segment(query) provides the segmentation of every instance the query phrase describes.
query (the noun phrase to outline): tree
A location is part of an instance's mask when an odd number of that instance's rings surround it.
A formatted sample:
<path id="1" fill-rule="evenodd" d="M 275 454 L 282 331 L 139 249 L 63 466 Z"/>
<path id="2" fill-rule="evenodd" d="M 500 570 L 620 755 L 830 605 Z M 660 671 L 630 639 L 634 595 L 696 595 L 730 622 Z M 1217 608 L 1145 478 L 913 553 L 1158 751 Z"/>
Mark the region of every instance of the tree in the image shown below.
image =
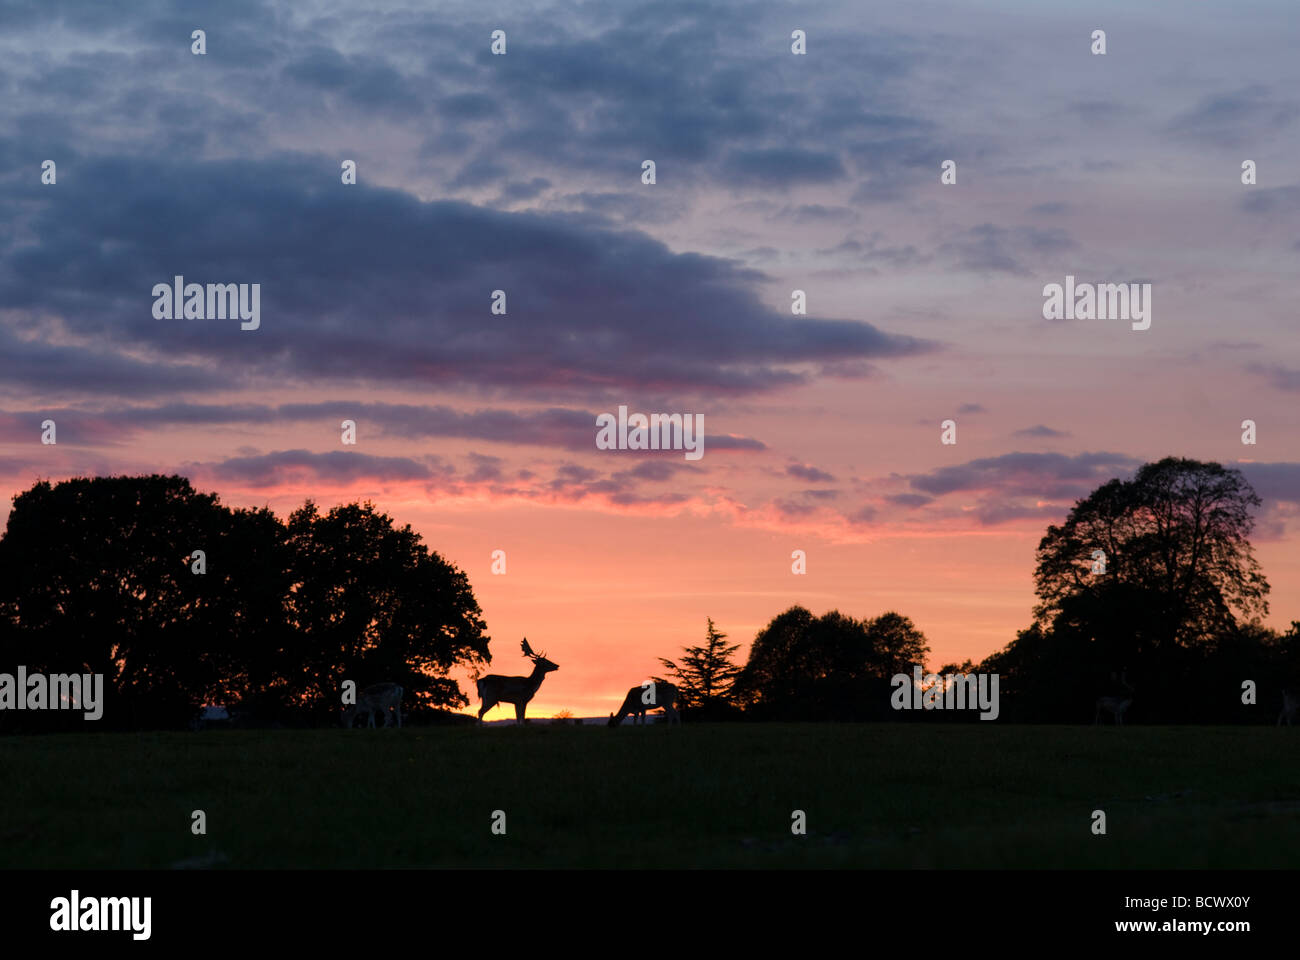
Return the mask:
<path id="1" fill-rule="evenodd" d="M 884 678 L 908 671 L 916 664 L 924 666 L 929 650 L 926 639 L 910 619 L 895 612 L 888 612 L 866 623 L 866 630 L 872 654 L 868 667 L 871 675 Z"/>
<path id="2" fill-rule="evenodd" d="M 1131 480 L 1112 479 L 1076 504 L 1062 525 L 1049 527 L 1037 550 L 1035 623 L 1004 650 L 985 661 L 982 671 L 999 673 L 1010 718 L 1079 722 L 1093 718 L 1096 697 L 1115 689 L 1117 674 L 1136 686 L 1132 719 L 1215 722 L 1236 718 L 1231 678 L 1271 675 L 1276 636 L 1261 625 L 1269 587 L 1256 562 L 1248 539 L 1254 523 L 1251 511 L 1262 502 L 1239 471 L 1213 463 L 1170 457 L 1142 466 Z"/>
<path id="3" fill-rule="evenodd" d="M 736 685 L 737 695 L 748 711 L 767 707 L 769 714 L 774 705 L 790 707 L 797 704 L 811 674 L 817 672 L 811 661 L 809 637 L 815 618 L 806 608 L 796 605 L 779 614 L 756 636 Z"/>
<path id="4" fill-rule="evenodd" d="M 756 716 L 789 719 L 861 719 L 889 714 L 889 679 L 896 673 L 909 672 L 913 664 L 924 665 L 929 652 L 927 640 L 910 619 L 892 611 L 870 620 L 858 620 L 833 610 L 818 618 L 798 605 L 778 615 L 756 637 L 736 686 L 739 696 Z"/>
<path id="5" fill-rule="evenodd" d="M 341 680 L 397 682 L 410 691 L 415 705 L 468 703 L 448 668 L 490 661 L 480 610 L 465 575 L 427 548 L 409 526 L 399 529 L 369 504 L 337 507 L 322 517 L 310 501 L 285 525 L 268 510 L 231 510 L 212 494 L 198 493 L 183 476 L 77 478 L 52 485 L 43 481 L 16 496 L 0 546 L 0 673 L 24 664 L 31 673 L 99 673 L 106 679 L 105 726 L 182 726 L 197 703 L 242 701 L 264 715 L 306 706 L 331 711 L 339 704 Z M 49 725 L 59 724 L 71 714 L 61 712 Z"/>
<path id="6" fill-rule="evenodd" d="M 273 617 L 278 597 L 267 601 L 263 591 L 278 589 L 274 577 L 256 584 L 246 561 L 274 554 L 278 533 L 263 515 L 229 511 L 214 495 L 196 492 L 185 477 L 157 476 L 78 478 L 52 485 L 46 480 L 15 496 L 4 537 L 0 537 L 0 625 L 6 626 L 0 641 L 0 662 L 8 669 L 21 662 L 32 672 L 101 674 L 105 677 L 106 725 L 178 725 L 186 721 L 193 701 L 221 687 L 231 668 L 228 644 L 248 642 L 260 616 Z M 195 550 L 203 550 L 206 573 L 194 573 Z M 232 555 L 226 546 L 238 543 L 241 551 Z"/>
<path id="7" fill-rule="evenodd" d="M 684 655 L 681 659 L 681 666 L 669 659 L 660 658 L 660 661 L 673 677 L 679 689 L 679 709 L 703 709 L 715 711 L 732 703 L 731 693 L 741 669 L 731 661 L 740 644 L 727 645 L 722 642 L 727 636 L 717 631 L 712 619 L 708 617 L 705 646 L 684 647 Z"/>
<path id="8" fill-rule="evenodd" d="M 484 621 L 465 574 L 429 550 L 409 525 L 398 529 L 370 503 L 337 506 L 323 516 L 310 500 L 289 518 L 288 535 L 294 558 L 294 582 L 287 601 L 296 669 L 296 697 L 301 701 L 336 707 L 343 680 L 353 679 L 359 688 L 381 680 L 401 684 L 419 706 L 462 706 L 470 702 L 446 672 L 458 664 L 479 665 L 491 662 Z"/>
<path id="9" fill-rule="evenodd" d="M 1213 463 L 1171 457 L 1142 466 L 1131 481 L 1111 480 L 1075 506 L 1063 526 L 1050 526 L 1038 548 L 1035 581 L 1040 602 L 1034 613 L 1044 627 L 1066 614 L 1081 622 L 1105 609 L 1142 607 L 1146 642 L 1155 645 L 1197 645 L 1236 626 L 1239 618 L 1251 623 L 1266 614 L 1269 587 L 1258 566 L 1248 539 L 1255 523 L 1250 511 L 1262 502 L 1239 471 Z M 1093 573 L 1096 550 L 1104 554 L 1105 572 Z"/>

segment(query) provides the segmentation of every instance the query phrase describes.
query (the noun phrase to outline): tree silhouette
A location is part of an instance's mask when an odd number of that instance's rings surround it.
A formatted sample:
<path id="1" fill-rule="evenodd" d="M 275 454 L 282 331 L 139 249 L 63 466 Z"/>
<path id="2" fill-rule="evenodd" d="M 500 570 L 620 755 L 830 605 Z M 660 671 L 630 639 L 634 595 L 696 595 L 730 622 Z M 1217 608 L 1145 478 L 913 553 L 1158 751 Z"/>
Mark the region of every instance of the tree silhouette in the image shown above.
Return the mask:
<path id="1" fill-rule="evenodd" d="M 755 638 L 748 660 L 737 682 L 737 693 L 754 716 L 787 719 L 861 719 L 889 715 L 889 678 L 897 673 L 910 671 L 912 664 L 924 665 L 929 649 L 925 637 L 908 618 L 892 611 L 870 620 L 857 620 L 833 610 L 816 619 L 803 607 L 795 606 L 775 617 Z"/>
<path id="2" fill-rule="evenodd" d="M 1274 633 L 1261 625 L 1269 587 L 1256 562 L 1248 539 L 1253 526 L 1252 509 L 1262 502 L 1239 471 L 1213 463 L 1170 457 L 1140 467 L 1131 481 L 1112 479 L 1076 504 L 1062 525 L 1049 527 L 1037 550 L 1035 623 L 1004 650 L 986 659 L 980 670 L 998 673 L 1010 718 L 1059 721 L 1091 718 L 1096 697 L 1115 688 L 1112 676 L 1123 669 L 1137 689 L 1130 718 L 1141 720 L 1187 721 L 1238 718 L 1241 677 L 1274 675 L 1278 659 Z"/>
<path id="3" fill-rule="evenodd" d="M 398 682 L 410 692 L 412 706 L 463 705 L 469 701 L 447 674 L 452 666 L 490 661 L 481 613 L 465 575 L 426 547 L 409 526 L 399 529 L 369 504 L 337 507 L 322 516 L 310 501 L 284 525 L 268 510 L 230 510 L 211 494 L 198 493 L 183 476 L 78 478 L 52 485 L 44 480 L 16 496 L 0 546 L 0 672 L 24 665 L 33 673 L 102 673 L 106 688 L 106 726 L 184 726 L 197 703 L 241 701 L 269 717 L 287 708 L 334 709 L 342 680 Z M 193 552 L 203 551 L 201 573 Z"/>
<path id="4" fill-rule="evenodd" d="M 10 626 L 0 644 L 0 663 L 26 665 L 30 673 L 103 673 L 115 721 L 174 724 L 186 721 L 192 700 L 221 686 L 225 669 L 223 646 L 242 629 L 241 621 L 256 605 L 255 590 L 228 592 L 229 585 L 246 574 L 221 555 L 220 543 L 255 536 L 257 520 L 225 510 L 214 495 L 197 493 L 183 477 L 69 479 L 56 485 L 43 481 L 15 497 L 0 549 L 0 620 Z M 192 551 L 205 550 L 208 572 L 200 576 L 192 572 Z"/>
<path id="5" fill-rule="evenodd" d="M 464 706 L 470 701 L 445 674 L 456 664 L 484 664 L 490 661 L 485 625 L 465 574 L 429 551 L 409 525 L 398 529 L 369 503 L 335 507 L 323 516 L 310 500 L 288 521 L 288 537 L 293 556 L 294 581 L 287 600 L 298 686 L 294 693 L 304 700 L 336 705 L 343 680 L 352 679 L 361 687 L 383 679 L 402 685 L 417 706 Z"/>
<path id="6" fill-rule="evenodd" d="M 712 619 L 708 617 L 705 645 L 685 647 L 680 666 L 672 660 L 662 657 L 660 661 L 673 678 L 679 690 L 679 709 L 699 709 L 718 711 L 732 703 L 731 693 L 741 668 L 733 664 L 732 657 L 740 645 L 727 645 L 722 642 L 727 636 L 717 631 Z"/>
<path id="7" fill-rule="evenodd" d="M 1075 506 L 1062 527 L 1050 526 L 1038 548 L 1035 581 L 1040 602 L 1034 613 L 1044 627 L 1066 612 L 1069 601 L 1075 601 L 1074 616 L 1086 616 L 1087 608 L 1112 608 L 1137 596 L 1152 614 L 1149 625 L 1157 631 L 1151 642 L 1194 645 L 1235 626 L 1238 617 L 1250 622 L 1266 614 L 1269 587 L 1258 566 L 1248 539 L 1254 524 L 1251 510 L 1262 502 L 1239 471 L 1213 463 L 1171 457 L 1144 465 L 1130 481 L 1111 480 Z M 1104 551 L 1105 573 L 1092 573 L 1094 549 Z"/>

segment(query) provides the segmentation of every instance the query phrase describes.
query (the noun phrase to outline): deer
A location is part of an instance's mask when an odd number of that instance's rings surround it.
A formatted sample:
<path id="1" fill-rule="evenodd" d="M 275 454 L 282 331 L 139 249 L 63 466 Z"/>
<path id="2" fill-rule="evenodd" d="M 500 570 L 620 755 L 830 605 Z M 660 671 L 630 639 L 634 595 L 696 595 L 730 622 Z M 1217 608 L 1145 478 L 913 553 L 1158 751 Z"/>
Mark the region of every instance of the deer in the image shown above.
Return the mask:
<path id="1" fill-rule="evenodd" d="M 368 727 L 375 728 L 375 713 L 382 713 L 384 717 L 384 727 L 390 726 L 395 715 L 396 727 L 401 728 L 401 717 L 400 704 L 404 691 L 402 687 L 394 683 L 380 683 L 365 688 L 358 692 L 356 703 L 345 708 L 342 712 L 342 722 L 345 727 L 352 728 L 357 713 L 364 712 L 368 714 Z"/>
<path id="2" fill-rule="evenodd" d="M 609 728 L 619 726 L 627 715 L 634 714 L 636 724 L 644 724 L 647 711 L 663 706 L 665 718 L 671 723 L 681 724 L 680 714 L 675 705 L 679 694 L 677 686 L 657 677 L 652 680 L 629 689 L 621 707 L 617 714 L 611 713 L 608 723 Z"/>
<path id="3" fill-rule="evenodd" d="M 517 724 L 523 724 L 525 720 L 526 706 L 536 693 L 547 673 L 558 670 L 559 666 L 546 658 L 545 652 L 538 654 L 533 651 L 525 637 L 521 644 L 524 656 L 534 660 L 534 669 L 528 677 L 513 676 L 487 675 L 478 680 L 476 684 L 481 704 L 478 714 L 480 724 L 485 713 L 500 703 L 512 703 L 515 707 Z"/>
<path id="4" fill-rule="evenodd" d="M 1103 696 L 1098 698 L 1096 702 L 1096 712 L 1093 725 L 1097 725 L 1103 712 L 1110 714 L 1113 718 L 1115 725 L 1123 725 L 1123 716 L 1132 704 L 1135 688 L 1127 682 L 1126 671 L 1122 671 L 1119 683 L 1127 693 L 1117 696 Z"/>
<path id="5" fill-rule="evenodd" d="M 1297 714 L 1300 710 L 1300 694 L 1284 688 L 1282 692 L 1282 708 L 1277 721 L 1277 726 L 1281 726 L 1284 719 L 1287 725 L 1291 726 Z"/>

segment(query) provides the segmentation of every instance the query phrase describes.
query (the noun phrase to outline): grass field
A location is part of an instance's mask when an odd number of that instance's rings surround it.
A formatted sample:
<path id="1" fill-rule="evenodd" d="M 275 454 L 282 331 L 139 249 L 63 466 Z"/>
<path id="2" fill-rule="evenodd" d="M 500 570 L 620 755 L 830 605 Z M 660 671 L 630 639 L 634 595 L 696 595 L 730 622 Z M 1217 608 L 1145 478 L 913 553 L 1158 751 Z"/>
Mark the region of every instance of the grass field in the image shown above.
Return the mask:
<path id="1" fill-rule="evenodd" d="M 598 727 L 448 728 L 67 735 L 0 737 L 4 794 L 0 814 L 0 868 L 168 868 L 187 859 L 229 868 L 452 867 L 1213 868 L 1292 868 L 1300 853 L 1300 729 L 884 724 L 710 725 L 608 729 Z M 207 836 L 191 835 L 191 810 L 207 812 Z M 1090 828 L 1093 809 L 1107 813 L 1107 836 L 1094 836 Z M 806 811 L 808 835 L 791 835 L 791 812 Z M 507 835 L 491 834 L 492 810 L 505 810 Z"/>

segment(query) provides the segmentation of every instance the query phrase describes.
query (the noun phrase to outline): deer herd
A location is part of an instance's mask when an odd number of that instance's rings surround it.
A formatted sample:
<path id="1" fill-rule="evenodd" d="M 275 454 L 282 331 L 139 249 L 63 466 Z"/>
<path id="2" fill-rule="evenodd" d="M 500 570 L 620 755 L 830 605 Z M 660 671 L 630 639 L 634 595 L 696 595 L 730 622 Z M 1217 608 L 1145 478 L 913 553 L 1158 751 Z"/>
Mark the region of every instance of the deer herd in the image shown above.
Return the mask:
<path id="1" fill-rule="evenodd" d="M 482 722 L 484 714 L 499 704 L 512 704 L 515 709 L 517 723 L 524 724 L 527 705 L 534 696 L 548 673 L 560 668 L 543 653 L 535 653 L 525 637 L 521 644 L 523 655 L 533 661 L 534 669 L 528 676 L 507 676 L 490 674 L 478 679 L 476 686 L 481 703 L 477 718 Z M 629 714 L 634 715 L 636 724 L 644 724 L 647 711 L 663 707 L 667 722 L 680 724 L 680 715 L 676 707 L 679 689 L 659 677 L 630 689 L 617 715 L 610 713 L 609 726 L 618 726 Z M 381 714 L 384 719 L 383 726 L 401 726 L 400 702 L 404 692 L 402 687 L 393 683 L 379 683 L 358 691 L 356 703 L 348 706 L 342 712 L 342 724 L 351 729 L 360 713 L 368 714 L 368 727 L 375 727 L 375 714 Z"/>
<path id="2" fill-rule="evenodd" d="M 526 638 L 521 643 L 523 655 L 533 661 L 534 668 L 528 676 L 485 675 L 476 684 L 481 705 L 477 714 L 481 724 L 485 713 L 499 704 L 514 705 L 517 724 L 524 724 L 527 705 L 534 697 L 548 673 L 560 668 L 543 653 L 534 653 Z M 677 707 L 679 692 L 676 686 L 660 678 L 629 688 L 618 712 L 609 714 L 608 726 L 618 726 L 631 714 L 636 724 L 644 724 L 647 712 L 659 708 L 664 709 L 664 719 L 670 724 L 682 722 Z M 366 713 L 369 727 L 375 727 L 375 714 L 383 715 L 384 725 L 401 727 L 401 700 L 405 690 L 395 683 L 379 683 L 358 691 L 356 703 L 345 708 L 342 713 L 343 726 L 352 727 L 358 714 Z M 1123 725 L 1125 715 L 1133 703 L 1136 688 L 1127 680 L 1127 670 L 1121 672 L 1113 689 L 1120 692 L 1098 697 L 1095 703 L 1094 725 L 1100 724 L 1105 716 L 1115 725 Z M 1282 707 L 1275 725 L 1292 725 L 1300 713 L 1300 693 L 1285 688 L 1282 692 Z"/>

